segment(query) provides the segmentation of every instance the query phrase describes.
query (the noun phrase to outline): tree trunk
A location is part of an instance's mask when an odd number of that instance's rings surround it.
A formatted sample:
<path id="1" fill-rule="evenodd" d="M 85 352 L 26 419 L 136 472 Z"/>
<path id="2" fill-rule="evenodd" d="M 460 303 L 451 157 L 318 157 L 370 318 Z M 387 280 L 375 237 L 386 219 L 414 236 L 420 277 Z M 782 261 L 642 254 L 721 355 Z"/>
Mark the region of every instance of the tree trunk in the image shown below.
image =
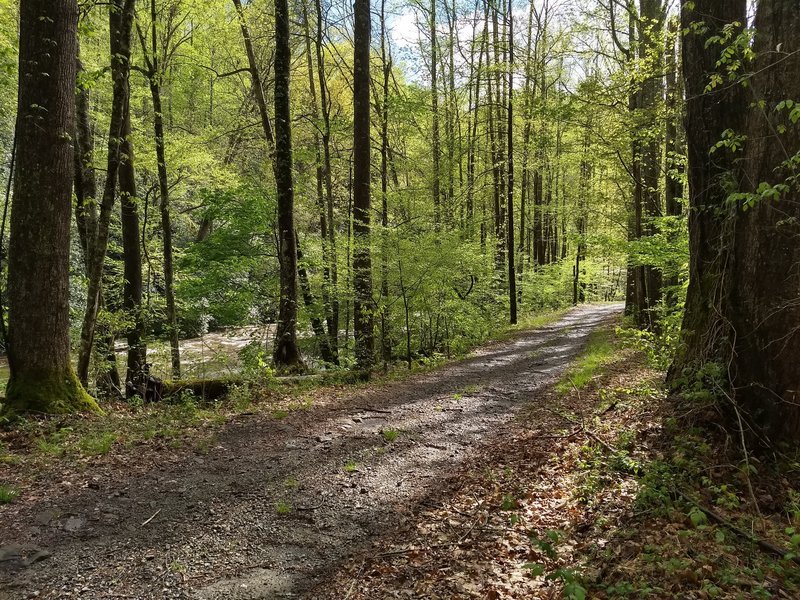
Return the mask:
<path id="1" fill-rule="evenodd" d="M 723 35 L 723 29 L 735 22 L 746 24 L 746 0 L 683 0 L 680 26 L 685 32 L 682 47 L 682 59 L 686 99 L 685 125 L 688 157 L 687 178 L 689 189 L 689 245 L 690 249 L 689 282 L 682 326 L 682 343 L 669 372 L 668 379 L 673 385 L 685 381 L 708 361 L 725 360 L 729 352 L 723 348 L 727 327 L 719 309 L 726 298 L 722 286 L 722 274 L 728 261 L 730 223 L 726 221 L 727 183 L 731 178 L 734 156 L 723 147 L 709 156 L 709 150 L 722 140 L 725 130 L 743 131 L 743 87 L 723 85 L 706 91 L 710 74 L 716 71 L 721 47 L 707 42 L 712 37 Z M 703 21 L 705 28 L 697 29 L 691 24 Z"/>
<path id="2" fill-rule="evenodd" d="M 2 411 L 6 413 L 30 411 L 44 413 L 67 413 L 81 411 L 99 411 L 99 407 L 81 386 L 72 369 L 69 338 L 69 265 L 71 198 L 74 163 L 72 137 L 75 131 L 75 96 L 78 6 L 76 0 L 23 0 L 20 5 L 19 84 L 16 130 L 17 134 L 16 165 L 10 228 L 8 275 L 9 323 L 8 355 L 11 374 Z M 44 45 L 41 40 L 51 40 L 51 44 Z"/>
<path id="3" fill-rule="evenodd" d="M 320 137 L 318 129 L 320 120 L 311 45 L 311 32 L 307 5 L 303 4 L 306 58 L 309 81 L 309 90 L 311 98 L 311 111 L 315 126 L 314 133 L 316 198 L 316 202 L 319 218 L 323 260 L 323 281 L 322 292 L 323 312 L 326 323 L 331 324 L 331 282 L 327 216 L 324 194 L 324 168 Z M 326 339 L 319 338 L 318 342 L 321 354 L 324 360 L 330 364 L 338 364 L 338 356 L 332 351 L 330 341 L 335 332 L 329 331 L 325 334 L 324 327 L 320 322 L 320 327 L 314 329 L 316 336 L 321 331 Z M 314 307 L 313 297 L 304 268 L 298 271 L 305 305 L 309 307 L 309 299 Z M 298 261 L 302 258 L 298 241 Z M 314 314 L 313 319 L 320 320 Z"/>
<path id="4" fill-rule="evenodd" d="M 139 240 L 140 230 L 137 193 L 135 176 L 133 147 L 130 139 L 131 133 L 130 114 L 125 120 L 125 133 L 121 150 L 121 160 L 119 168 L 119 180 L 121 211 L 121 222 L 124 263 L 123 306 L 130 324 L 126 334 L 128 347 L 126 377 L 126 395 L 129 397 L 134 394 L 145 373 L 146 355 L 146 345 L 143 340 L 144 330 L 144 316 L 142 308 L 143 281 L 142 276 L 142 254 Z"/>
<path id="5" fill-rule="evenodd" d="M 131 38 L 134 15 L 135 0 L 114 0 L 110 15 L 110 47 L 113 94 L 108 142 L 107 174 L 98 218 L 97 235 L 92 253 L 89 260 L 87 302 L 82 326 L 78 362 L 77 376 L 83 385 L 87 385 L 98 314 L 101 304 L 103 269 L 107 250 L 111 217 L 116 194 L 116 188 L 120 158 L 120 151 L 126 115 L 129 108 L 130 89 L 129 85 Z"/>
<path id="6" fill-rule="evenodd" d="M 382 357 L 386 369 L 392 357 L 392 340 L 391 323 L 389 309 L 389 274 L 388 261 L 389 257 L 388 236 L 388 191 L 389 135 L 388 131 L 389 117 L 389 85 L 392 67 L 391 55 L 387 53 L 387 37 L 385 19 L 385 0 L 382 0 L 380 17 L 381 27 L 381 53 L 383 77 L 383 95 L 381 105 L 381 194 L 382 204 L 381 209 L 382 241 L 381 264 L 381 300 L 380 315 L 381 321 Z"/>
<path id="7" fill-rule="evenodd" d="M 296 332 L 297 324 L 297 247 L 294 225 L 294 204 L 290 96 L 291 49 L 290 44 L 290 18 L 287 0 L 275 0 L 275 91 L 274 95 L 276 128 L 274 171 L 277 191 L 278 233 L 280 268 L 280 300 L 273 360 L 277 368 L 287 371 L 295 371 L 304 369 L 297 342 Z"/>
<path id="8" fill-rule="evenodd" d="M 663 81 L 661 63 L 653 57 L 661 58 L 664 23 L 664 0 L 640 0 L 639 37 L 639 59 L 643 64 L 652 65 L 651 71 L 641 87 L 640 100 L 641 119 L 634 123 L 638 126 L 637 135 L 644 135 L 638 141 L 640 160 L 641 169 L 639 187 L 640 199 L 639 231 L 640 237 L 649 237 L 657 234 L 655 218 L 662 215 L 660 190 L 661 134 L 658 114 L 663 93 Z M 662 276 L 661 270 L 651 265 L 643 265 L 638 280 L 642 288 L 638 294 L 637 314 L 640 326 L 651 328 L 655 326 L 656 316 L 654 312 L 661 298 Z"/>
<path id="9" fill-rule="evenodd" d="M 433 160 L 432 187 L 432 192 L 434 207 L 434 224 L 437 232 L 441 224 L 441 198 L 440 189 L 441 181 L 440 158 L 440 142 L 437 75 L 438 65 L 438 51 L 436 0 L 430 0 L 430 23 L 431 51 L 430 64 L 431 86 L 431 105 L 432 123 L 431 127 Z"/>
<path id="10" fill-rule="evenodd" d="M 313 331 L 319 347 L 320 356 L 325 363 L 334 364 L 334 358 L 330 350 L 329 343 L 329 339 L 324 329 L 323 322 L 316 311 L 317 307 L 312 291 L 308 275 L 306 270 L 302 263 L 303 254 L 300 248 L 299 239 L 295 233 L 297 244 L 298 277 L 304 303 L 310 314 L 310 320 Z"/>
<path id="11" fill-rule="evenodd" d="M 233 0 L 239 21 L 248 60 L 249 69 L 252 82 L 253 92 L 258 108 L 261 121 L 265 136 L 269 143 L 271 152 L 275 142 L 275 137 L 273 133 L 268 113 L 264 89 L 254 50 L 250 33 L 245 18 L 241 0 Z"/>
<path id="12" fill-rule="evenodd" d="M 325 187 L 325 202 L 327 213 L 327 232 L 330 280 L 330 311 L 327 320 L 331 351 L 338 361 L 339 308 L 338 287 L 338 265 L 334 218 L 333 182 L 332 175 L 330 143 L 331 139 L 330 104 L 328 97 L 327 78 L 324 59 L 323 34 L 324 15 L 322 11 L 321 0 L 315 0 L 317 19 L 316 46 L 317 66 L 320 94 L 321 112 L 323 122 L 321 138 L 323 153 L 323 172 Z"/>
<path id="13" fill-rule="evenodd" d="M 89 266 L 89 258 L 93 253 L 93 247 L 97 234 L 97 214 L 96 207 L 97 185 L 94 164 L 94 138 L 89 111 L 90 92 L 88 87 L 78 83 L 76 94 L 76 136 L 74 178 L 74 190 L 76 198 L 75 211 L 75 216 L 85 268 L 88 274 Z M 82 63 L 78 57 L 77 68 L 79 75 L 83 70 Z"/>
<path id="14" fill-rule="evenodd" d="M 353 192 L 353 228 L 354 248 L 353 267 L 355 352 L 358 369 L 369 369 L 373 363 L 374 338 L 370 238 L 370 102 L 369 98 L 370 82 L 370 0 L 355 0 L 354 55 L 354 72 L 353 76 L 354 98 Z"/>
<path id="15" fill-rule="evenodd" d="M 800 370 L 796 364 L 800 352 L 800 306 L 798 302 L 800 251 L 800 187 L 797 182 L 797 157 L 800 152 L 800 134 L 790 107 L 781 108 L 781 103 L 800 98 L 800 14 L 796 0 L 761 0 L 757 5 L 753 48 L 756 56 L 752 69 L 748 98 L 744 105 L 748 111 L 744 159 L 738 163 L 737 179 L 743 192 L 749 193 L 753 208 L 739 207 L 733 242 L 733 268 L 726 273 L 732 280 L 727 313 L 735 336 L 731 375 L 737 404 L 768 440 L 797 444 L 800 433 Z M 760 193 L 765 186 L 785 186 L 770 197 Z"/>
<path id="16" fill-rule="evenodd" d="M 515 256 L 516 248 L 514 238 L 515 234 L 513 197 L 514 187 L 513 123 L 513 76 L 514 62 L 513 23 L 512 4 L 509 0 L 507 13 L 509 58 L 507 120 L 507 220 L 507 238 L 508 273 L 510 316 L 510 324 L 515 325 L 517 321 L 517 301 Z"/>

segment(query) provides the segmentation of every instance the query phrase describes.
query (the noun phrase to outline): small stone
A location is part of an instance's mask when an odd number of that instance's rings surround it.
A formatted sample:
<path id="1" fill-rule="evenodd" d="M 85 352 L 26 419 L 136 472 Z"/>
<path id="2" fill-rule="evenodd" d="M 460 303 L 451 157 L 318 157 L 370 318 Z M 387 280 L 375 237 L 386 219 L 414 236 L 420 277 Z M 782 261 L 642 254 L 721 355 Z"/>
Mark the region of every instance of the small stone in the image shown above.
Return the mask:
<path id="1" fill-rule="evenodd" d="M 86 522 L 83 518 L 72 516 L 66 521 L 64 525 L 64 529 L 69 532 L 76 532 L 83 528 Z"/>

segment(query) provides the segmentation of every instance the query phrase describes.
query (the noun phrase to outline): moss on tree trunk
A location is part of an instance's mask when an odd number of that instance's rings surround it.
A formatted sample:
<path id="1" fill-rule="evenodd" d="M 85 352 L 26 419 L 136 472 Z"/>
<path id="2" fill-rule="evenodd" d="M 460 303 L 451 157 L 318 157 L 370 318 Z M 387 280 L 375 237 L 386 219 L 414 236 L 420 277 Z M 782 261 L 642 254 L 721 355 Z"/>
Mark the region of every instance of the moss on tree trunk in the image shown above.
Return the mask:
<path id="1" fill-rule="evenodd" d="M 23 375 L 13 375 L 7 386 L 6 397 L 0 409 L 0 414 L 8 415 L 29 412 L 52 414 L 66 414 L 80 412 L 102 413 L 100 407 L 81 385 L 73 371 L 70 369 L 46 372 L 28 372 Z"/>

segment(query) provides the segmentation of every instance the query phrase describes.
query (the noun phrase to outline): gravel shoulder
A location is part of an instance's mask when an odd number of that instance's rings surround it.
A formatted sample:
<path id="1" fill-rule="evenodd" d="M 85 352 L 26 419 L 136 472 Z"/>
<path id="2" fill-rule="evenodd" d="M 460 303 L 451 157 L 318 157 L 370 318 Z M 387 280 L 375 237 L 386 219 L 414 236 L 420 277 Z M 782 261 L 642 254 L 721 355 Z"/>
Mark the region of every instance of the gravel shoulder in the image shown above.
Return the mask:
<path id="1" fill-rule="evenodd" d="M 477 350 L 471 357 L 429 373 L 378 386 L 353 387 L 334 403 L 276 420 L 263 415 L 241 415 L 224 425 L 206 454 L 186 453 L 179 460 L 161 461 L 157 455 L 142 456 L 140 461 L 120 460 L 113 469 L 77 480 L 49 482 L 47 492 L 0 508 L 0 600 L 28 598 L 163 598 L 234 599 L 309 598 L 342 562 L 406 521 L 417 504 L 436 492 L 448 475 L 473 454 L 476 447 L 502 435 L 502 425 L 537 401 L 537 393 L 558 378 L 582 348 L 591 332 L 620 313 L 621 304 L 578 307 L 553 324 Z"/>

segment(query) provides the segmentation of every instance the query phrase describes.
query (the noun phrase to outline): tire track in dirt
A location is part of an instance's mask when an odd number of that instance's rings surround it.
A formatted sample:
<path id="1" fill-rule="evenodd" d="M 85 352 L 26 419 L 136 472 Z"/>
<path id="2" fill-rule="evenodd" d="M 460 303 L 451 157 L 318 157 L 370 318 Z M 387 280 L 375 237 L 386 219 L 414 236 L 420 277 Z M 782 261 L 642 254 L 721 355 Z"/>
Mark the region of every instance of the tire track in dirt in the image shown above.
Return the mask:
<path id="1" fill-rule="evenodd" d="M 401 523 L 415 503 L 434 492 L 475 446 L 488 439 L 525 404 L 536 401 L 536 392 L 558 377 L 581 349 L 594 329 L 622 311 L 619 304 L 578 307 L 553 324 L 477 350 L 470 358 L 403 381 L 354 390 L 334 404 L 277 421 L 256 415 L 234 419 L 218 432 L 216 446 L 205 456 L 187 455 L 177 463 L 153 466 L 148 472 L 120 472 L 89 487 L 65 490 L 57 499 L 31 503 L 9 523 L 0 512 L 0 546 L 44 549 L 53 556 L 25 567 L 15 560 L 0 561 L 0 600 L 27 598 L 196 598 L 205 600 L 303 598 L 342 560 L 369 547 L 371 541 Z"/>

